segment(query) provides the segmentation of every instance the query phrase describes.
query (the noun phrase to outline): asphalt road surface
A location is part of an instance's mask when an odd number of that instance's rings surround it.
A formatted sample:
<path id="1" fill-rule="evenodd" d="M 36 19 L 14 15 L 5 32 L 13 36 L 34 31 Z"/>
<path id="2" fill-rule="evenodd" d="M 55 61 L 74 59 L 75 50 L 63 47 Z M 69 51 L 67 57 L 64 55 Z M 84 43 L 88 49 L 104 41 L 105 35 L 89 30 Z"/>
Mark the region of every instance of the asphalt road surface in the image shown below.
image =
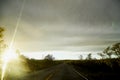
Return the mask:
<path id="1" fill-rule="evenodd" d="M 16 80 L 89 80 L 84 76 L 82 75 L 78 72 L 71 66 L 67 64 L 59 64 L 61 65 L 54 66 L 50 68 L 38 71 L 23 77 L 24 78 L 18 79 Z"/>

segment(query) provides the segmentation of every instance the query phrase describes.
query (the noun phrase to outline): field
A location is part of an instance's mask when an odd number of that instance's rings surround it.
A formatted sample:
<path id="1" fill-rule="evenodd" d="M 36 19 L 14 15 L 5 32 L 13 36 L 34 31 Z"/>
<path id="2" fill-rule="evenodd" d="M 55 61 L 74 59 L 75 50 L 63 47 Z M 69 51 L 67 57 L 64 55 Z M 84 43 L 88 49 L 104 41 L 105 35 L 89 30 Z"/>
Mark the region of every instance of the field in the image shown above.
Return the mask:
<path id="1" fill-rule="evenodd" d="M 120 59 L 105 59 L 103 60 L 79 60 L 71 61 L 67 61 L 67 63 L 71 65 L 79 72 L 84 75 L 90 80 L 120 80 Z"/>
<path id="2" fill-rule="evenodd" d="M 63 63 L 68 64 L 73 67 L 80 73 L 86 77 L 90 80 L 120 80 L 120 58 L 112 58 L 114 59 L 109 59 L 93 60 L 58 60 L 60 61 L 56 60 L 51 61 L 53 60 L 28 60 L 27 63 L 30 70 L 30 72 L 38 71 L 49 67 L 57 65 Z"/>
<path id="3" fill-rule="evenodd" d="M 8 70 L 7 78 L 10 77 L 9 79 L 15 78 L 16 75 L 16 79 L 18 77 L 22 77 L 19 75 L 15 74 L 14 73 L 18 73 L 19 71 L 19 74 L 23 74 L 23 72 L 26 74 L 22 75 L 23 76 L 27 74 L 33 73 L 38 71 L 46 69 L 59 64 L 68 64 L 68 66 L 72 66 L 77 71 L 81 74 L 88 78 L 90 80 L 120 80 L 120 58 L 107 59 L 95 60 L 50 60 L 44 59 L 46 60 L 41 60 L 29 59 L 23 56 L 20 58 L 22 59 L 21 63 L 23 64 L 15 63 L 16 64 L 12 63 L 9 65 L 7 66 L 9 67 Z M 9 75 L 13 73 L 14 75 L 10 76 L 12 75 Z M 11 71 L 10 69 L 11 67 Z"/>

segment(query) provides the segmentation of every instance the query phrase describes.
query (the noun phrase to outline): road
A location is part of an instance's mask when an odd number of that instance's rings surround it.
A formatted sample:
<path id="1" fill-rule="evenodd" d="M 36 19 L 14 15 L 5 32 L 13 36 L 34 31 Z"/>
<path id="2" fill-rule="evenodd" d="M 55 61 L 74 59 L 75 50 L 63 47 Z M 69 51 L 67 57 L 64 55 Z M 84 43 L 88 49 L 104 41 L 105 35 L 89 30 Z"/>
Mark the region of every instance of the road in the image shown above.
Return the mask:
<path id="1" fill-rule="evenodd" d="M 16 79 L 19 80 L 88 80 L 88 79 L 75 70 L 72 66 L 69 65 L 64 63 L 65 64 L 59 64 L 61 65 L 54 66 L 50 68 L 38 71 L 39 72 L 35 72 L 24 77 L 20 79 Z"/>

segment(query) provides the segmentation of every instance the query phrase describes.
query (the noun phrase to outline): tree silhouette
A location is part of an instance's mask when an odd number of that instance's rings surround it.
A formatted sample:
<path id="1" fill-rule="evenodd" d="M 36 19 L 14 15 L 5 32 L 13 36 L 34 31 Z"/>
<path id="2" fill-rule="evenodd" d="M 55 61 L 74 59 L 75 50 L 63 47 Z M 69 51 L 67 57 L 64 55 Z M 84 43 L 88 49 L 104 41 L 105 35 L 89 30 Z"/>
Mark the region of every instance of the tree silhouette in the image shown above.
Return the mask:
<path id="1" fill-rule="evenodd" d="M 120 57 L 120 43 L 117 43 L 111 46 L 112 47 L 108 47 L 103 51 L 104 55 L 105 53 L 110 59 L 112 55 L 114 55 L 118 57 L 119 59 Z"/>
<path id="2" fill-rule="evenodd" d="M 0 27 L 0 57 L 1 55 L 7 46 L 4 42 L 3 36 L 3 32 L 6 30 L 4 28 Z"/>
<path id="3" fill-rule="evenodd" d="M 102 53 L 97 53 L 103 60 L 105 57 L 106 56 Z"/>
<path id="4" fill-rule="evenodd" d="M 111 48 L 110 47 L 106 47 L 108 48 L 104 49 L 103 53 L 106 54 L 110 59 L 112 55 L 113 54 Z"/>
<path id="5" fill-rule="evenodd" d="M 4 37 L 3 36 L 3 34 L 4 28 L 0 27 L 0 38 Z"/>
<path id="6" fill-rule="evenodd" d="M 44 59 L 45 60 L 50 60 L 52 61 L 56 58 L 52 57 L 54 56 L 49 54 L 45 56 Z"/>
<path id="7" fill-rule="evenodd" d="M 80 60 L 83 60 L 83 56 L 81 54 L 79 57 Z"/>
<path id="8" fill-rule="evenodd" d="M 19 51 L 17 48 L 16 53 L 18 56 L 18 58 L 22 61 L 20 62 L 25 62 L 29 59 L 27 57 L 22 54 L 21 55 L 20 49 Z"/>
<path id="9" fill-rule="evenodd" d="M 120 43 L 117 43 L 113 45 L 111 49 L 115 55 L 119 58 L 120 58 Z"/>
<path id="10" fill-rule="evenodd" d="M 86 59 L 89 60 L 93 59 L 92 58 L 92 54 L 90 53 L 88 54 Z"/>

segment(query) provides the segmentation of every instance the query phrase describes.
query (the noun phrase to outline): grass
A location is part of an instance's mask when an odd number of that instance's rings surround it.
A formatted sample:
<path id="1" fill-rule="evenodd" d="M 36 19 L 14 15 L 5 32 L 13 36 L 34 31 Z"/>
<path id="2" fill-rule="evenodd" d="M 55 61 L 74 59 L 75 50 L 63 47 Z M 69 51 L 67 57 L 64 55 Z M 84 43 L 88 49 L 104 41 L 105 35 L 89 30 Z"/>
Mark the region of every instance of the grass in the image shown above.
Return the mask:
<path id="1" fill-rule="evenodd" d="M 120 59 L 106 59 L 102 60 L 81 60 L 67 61 L 67 63 L 71 65 L 79 72 L 84 75 L 90 80 L 120 80 Z"/>
<path id="2" fill-rule="evenodd" d="M 24 57 L 22 58 L 23 62 L 22 63 L 28 68 L 29 68 L 28 72 L 26 73 L 31 73 L 37 71 L 47 68 L 49 68 L 49 67 L 63 63 L 66 63 L 73 66 L 76 70 L 85 76 L 90 80 L 120 80 L 120 58 L 109 59 L 95 60 L 41 60 L 29 59 Z"/>
<path id="3" fill-rule="evenodd" d="M 60 61 L 54 60 L 35 60 L 33 59 L 27 60 L 27 64 L 30 70 L 30 72 L 32 72 L 44 69 L 52 66 L 57 65 L 61 63 L 66 63 L 73 66 L 76 70 L 85 76 L 90 80 L 120 80 L 120 58 L 116 58 L 112 59 L 108 59 L 94 60 L 58 60 Z"/>

